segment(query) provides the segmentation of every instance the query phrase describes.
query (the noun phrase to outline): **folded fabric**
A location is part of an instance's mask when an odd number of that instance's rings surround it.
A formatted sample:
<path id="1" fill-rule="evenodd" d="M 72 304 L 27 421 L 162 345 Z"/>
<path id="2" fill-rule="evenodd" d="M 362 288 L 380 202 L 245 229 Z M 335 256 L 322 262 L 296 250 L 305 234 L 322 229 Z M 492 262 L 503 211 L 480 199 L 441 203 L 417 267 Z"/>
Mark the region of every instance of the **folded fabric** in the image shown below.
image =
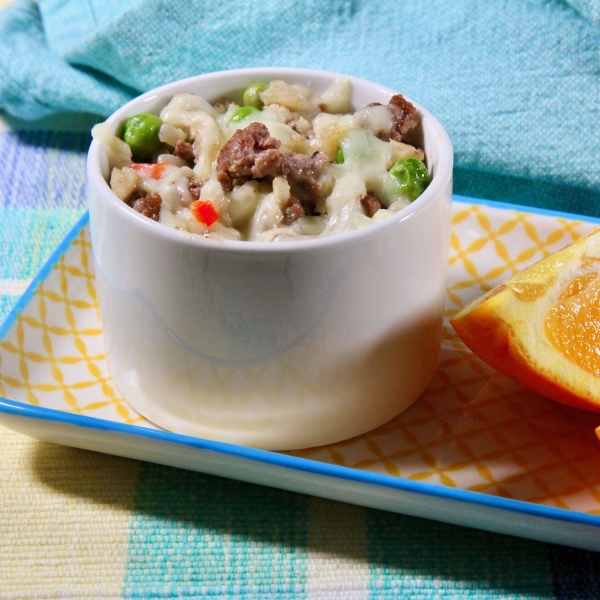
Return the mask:
<path id="1" fill-rule="evenodd" d="M 600 0 L 567 0 L 567 2 L 588 20 L 596 25 L 600 25 Z"/>
<path id="2" fill-rule="evenodd" d="M 90 0 L 84 4 L 75 0 L 20 0 L 0 13 L 0 108 L 19 117 L 33 119 L 57 112 L 82 111 L 106 115 L 138 93 L 173 80 L 215 70 L 266 65 L 320 68 L 363 77 L 392 87 L 429 108 L 445 124 L 453 141 L 458 167 L 600 191 L 600 170 L 597 165 L 597 141 L 600 137 L 600 28 L 594 25 L 600 0 L 498 0 L 490 4 L 471 0 L 405 0 L 398 5 L 384 0 L 263 0 L 259 3 L 225 0 L 217 3 L 206 0 Z"/>

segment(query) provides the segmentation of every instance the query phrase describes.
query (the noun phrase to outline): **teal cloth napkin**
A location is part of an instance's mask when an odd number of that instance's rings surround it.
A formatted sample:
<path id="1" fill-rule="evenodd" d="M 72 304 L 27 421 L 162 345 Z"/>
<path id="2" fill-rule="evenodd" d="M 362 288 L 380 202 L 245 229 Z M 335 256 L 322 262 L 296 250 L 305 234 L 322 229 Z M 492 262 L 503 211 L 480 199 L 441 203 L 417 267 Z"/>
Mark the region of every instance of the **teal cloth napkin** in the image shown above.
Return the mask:
<path id="1" fill-rule="evenodd" d="M 597 159 L 600 119 L 600 0 L 498 0 L 484 3 L 477 0 L 405 0 L 400 4 L 382 0 L 264 0 L 258 2 L 191 0 L 87 0 L 20 0 L 0 13 L 0 108 L 20 118 L 34 119 L 65 111 L 82 111 L 105 116 L 136 94 L 173 80 L 215 70 L 267 65 L 321 68 L 367 78 L 397 89 L 432 110 L 447 127 L 455 148 L 457 192 L 600 215 L 600 170 Z M 542 184 L 540 188 L 526 185 L 532 181 Z"/>

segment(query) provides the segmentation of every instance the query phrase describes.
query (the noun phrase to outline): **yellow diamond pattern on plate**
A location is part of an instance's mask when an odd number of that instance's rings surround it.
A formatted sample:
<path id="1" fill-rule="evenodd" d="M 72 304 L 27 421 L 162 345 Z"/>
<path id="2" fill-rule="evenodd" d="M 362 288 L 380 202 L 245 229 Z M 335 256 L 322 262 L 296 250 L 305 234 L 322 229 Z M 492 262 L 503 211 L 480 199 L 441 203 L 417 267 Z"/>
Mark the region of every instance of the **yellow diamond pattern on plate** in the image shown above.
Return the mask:
<path id="1" fill-rule="evenodd" d="M 595 229 L 593 224 L 457 202 L 454 207 L 442 356 L 435 378 L 419 400 L 410 409 L 392 421 L 368 434 L 332 445 L 291 453 L 316 460 L 411 479 L 600 515 L 600 447 L 593 430 L 600 422 L 600 416 L 553 403 L 528 391 L 492 370 L 466 350 L 446 321 L 466 303 L 531 264 Z M 0 346 L 0 396 L 62 410 L 140 426 L 154 427 L 126 405 L 111 381 L 106 364 L 94 279 L 89 233 L 86 227 L 47 277 Z M 252 392 L 259 393 L 262 383 L 256 379 Z"/>
<path id="2" fill-rule="evenodd" d="M 28 306 L 23 310 L 9 334 L 0 344 L 0 395 L 10 398 L 64 411 L 132 424 L 137 423 L 151 426 L 125 403 L 112 383 L 105 361 L 99 310 L 96 294 L 89 232 L 86 227 L 80 234 L 40 286 Z"/>

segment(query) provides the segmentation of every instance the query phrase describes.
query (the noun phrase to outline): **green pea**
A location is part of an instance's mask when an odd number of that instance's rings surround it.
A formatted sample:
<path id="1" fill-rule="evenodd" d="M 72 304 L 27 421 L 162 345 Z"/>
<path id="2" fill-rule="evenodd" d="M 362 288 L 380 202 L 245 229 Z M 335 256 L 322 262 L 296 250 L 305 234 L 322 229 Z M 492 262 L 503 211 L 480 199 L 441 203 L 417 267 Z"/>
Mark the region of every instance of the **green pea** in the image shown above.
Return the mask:
<path id="1" fill-rule="evenodd" d="M 244 106 L 235 110 L 232 115 L 229 121 L 229 124 L 237 123 L 245 119 L 251 115 L 251 114 L 259 112 L 256 108 L 249 106 Z"/>
<path id="2" fill-rule="evenodd" d="M 389 174 L 390 178 L 400 194 L 406 196 L 412 201 L 419 197 L 427 187 L 430 181 L 429 174 L 425 165 L 422 161 L 412 158 L 404 158 L 397 161 L 394 166 L 390 169 Z"/>
<path id="3" fill-rule="evenodd" d="M 253 107 L 259 110 L 263 108 L 264 104 L 259 94 L 267 89 L 268 84 L 262 83 L 253 83 L 247 87 L 243 94 L 243 105 L 249 107 Z"/>
<path id="4" fill-rule="evenodd" d="M 162 124 L 162 120 L 158 116 L 147 113 L 141 113 L 127 119 L 125 123 L 123 133 L 123 140 L 130 146 L 134 160 L 148 160 L 152 155 L 160 150 L 162 143 L 159 138 L 159 131 Z"/>
<path id="5" fill-rule="evenodd" d="M 343 151 L 341 147 L 338 147 L 336 153 L 335 159 L 338 164 L 343 164 L 344 162 L 344 155 Z"/>

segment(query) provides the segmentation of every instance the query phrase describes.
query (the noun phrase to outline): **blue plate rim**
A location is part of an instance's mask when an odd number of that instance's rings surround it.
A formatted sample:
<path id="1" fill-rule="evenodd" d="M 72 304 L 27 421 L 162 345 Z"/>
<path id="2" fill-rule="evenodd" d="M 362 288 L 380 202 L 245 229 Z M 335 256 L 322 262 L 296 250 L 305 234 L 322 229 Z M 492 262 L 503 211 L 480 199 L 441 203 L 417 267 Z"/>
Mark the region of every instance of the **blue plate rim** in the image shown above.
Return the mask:
<path id="1" fill-rule="evenodd" d="M 0 397 L 0 412 L 16 416 L 56 422 L 96 430 L 130 435 L 246 459 L 260 463 L 323 476 L 331 477 L 444 499 L 483 506 L 490 508 L 560 521 L 600 527 L 600 516 L 589 514 L 476 492 L 380 474 L 259 449 L 251 448 L 100 419 L 32 405 Z M 29 303 L 38 287 L 89 221 L 87 210 L 57 247 L 12 309 L 0 327 L 0 342 L 4 339 L 20 313 Z M 600 224 L 600 219 L 587 216 L 476 198 L 454 195 L 453 199 L 459 202 L 521 212 Z"/>

